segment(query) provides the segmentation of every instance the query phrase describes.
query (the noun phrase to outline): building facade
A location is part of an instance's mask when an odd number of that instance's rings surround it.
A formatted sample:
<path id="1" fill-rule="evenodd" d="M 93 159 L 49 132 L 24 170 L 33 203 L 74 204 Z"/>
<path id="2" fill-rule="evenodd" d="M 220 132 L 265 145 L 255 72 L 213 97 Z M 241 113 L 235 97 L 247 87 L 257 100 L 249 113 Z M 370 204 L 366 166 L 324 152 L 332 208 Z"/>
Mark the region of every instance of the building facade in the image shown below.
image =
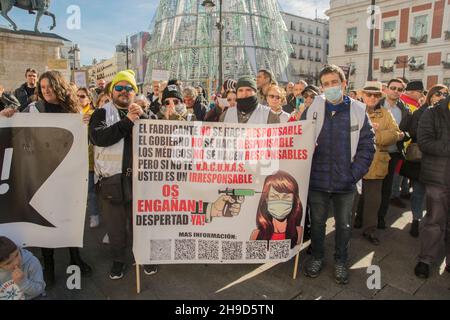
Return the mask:
<path id="1" fill-rule="evenodd" d="M 116 46 L 116 51 L 114 54 L 114 56 L 108 59 L 104 59 L 97 63 L 92 65 L 90 68 L 89 74 L 91 79 L 90 81 L 104 79 L 107 83 L 113 79 L 117 72 L 121 71 L 126 69 L 126 54 L 122 48 L 126 45 L 121 44 Z M 129 55 L 129 59 L 131 59 L 131 55 Z"/>
<path id="2" fill-rule="evenodd" d="M 296 82 L 300 80 L 305 80 L 309 83 L 313 83 L 317 84 L 317 78 L 321 68 L 327 63 L 328 49 L 329 27 L 328 20 L 322 19 L 311 19 L 284 12 L 281 12 L 289 34 L 289 40 L 294 50 L 290 55 L 290 59 L 288 75 L 290 81 Z"/>
<path id="3" fill-rule="evenodd" d="M 422 80 L 427 89 L 440 82 L 450 86 L 450 0 L 439 0 L 435 1 L 419 0 L 410 1 L 400 0 L 377 0 L 375 10 L 374 49 L 373 64 L 373 78 L 380 81 L 385 82 L 394 77 L 404 77 L 408 80 Z M 330 47 L 329 62 L 337 65 L 350 67 L 350 88 L 360 89 L 367 79 L 369 66 L 370 20 L 370 1 L 356 0 L 330 0 L 330 9 L 326 12 L 330 19 L 330 29 L 337 31 L 330 34 Z"/>

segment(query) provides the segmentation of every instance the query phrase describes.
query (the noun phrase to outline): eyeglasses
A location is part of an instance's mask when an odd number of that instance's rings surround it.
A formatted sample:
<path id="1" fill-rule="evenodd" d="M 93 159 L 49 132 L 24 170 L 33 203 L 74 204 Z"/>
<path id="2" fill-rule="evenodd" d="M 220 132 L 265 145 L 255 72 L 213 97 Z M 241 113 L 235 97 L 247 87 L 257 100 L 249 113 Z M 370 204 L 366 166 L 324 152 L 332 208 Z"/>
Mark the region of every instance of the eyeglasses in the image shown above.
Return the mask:
<path id="1" fill-rule="evenodd" d="M 80 99 L 84 99 L 88 96 L 84 95 L 78 95 L 76 96 Z"/>
<path id="2" fill-rule="evenodd" d="M 437 97 L 439 97 L 443 96 L 444 98 L 448 97 L 449 93 L 448 92 L 444 92 L 438 91 L 433 94 Z"/>
<path id="3" fill-rule="evenodd" d="M 279 100 L 282 98 L 280 96 L 276 95 L 268 95 L 268 98 L 273 99 Z"/>
<path id="4" fill-rule="evenodd" d="M 120 92 L 124 90 L 128 93 L 134 90 L 132 86 L 130 85 L 125 86 L 121 85 L 116 85 L 114 88 L 115 91 Z"/>
<path id="5" fill-rule="evenodd" d="M 394 91 L 396 91 L 400 93 L 404 92 L 404 88 L 396 87 L 389 87 L 389 90 Z"/>
<path id="6" fill-rule="evenodd" d="M 169 106 L 170 105 L 172 101 L 168 100 L 167 99 L 164 103 L 165 106 Z M 179 105 L 180 103 L 180 101 L 178 100 L 174 100 L 173 102 L 175 106 Z"/>
<path id="7" fill-rule="evenodd" d="M 373 93 L 365 92 L 365 95 L 370 98 L 370 97 L 374 96 L 373 97 L 377 98 L 381 98 L 381 94 L 379 93 Z"/>

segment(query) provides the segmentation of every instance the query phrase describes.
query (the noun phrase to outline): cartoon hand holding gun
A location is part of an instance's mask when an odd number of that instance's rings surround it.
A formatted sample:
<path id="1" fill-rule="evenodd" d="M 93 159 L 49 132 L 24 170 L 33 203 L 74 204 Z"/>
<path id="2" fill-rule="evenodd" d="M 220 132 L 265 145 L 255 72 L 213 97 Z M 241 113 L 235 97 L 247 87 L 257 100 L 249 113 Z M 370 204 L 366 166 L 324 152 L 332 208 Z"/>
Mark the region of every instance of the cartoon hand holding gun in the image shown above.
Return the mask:
<path id="1" fill-rule="evenodd" d="M 224 190 L 219 190 L 220 197 L 214 202 L 209 205 L 207 212 L 206 222 L 210 222 L 212 217 L 231 217 L 239 215 L 241 208 L 241 206 L 244 201 L 246 196 L 254 196 L 257 192 L 253 190 L 249 189 L 231 189 L 227 188 Z"/>

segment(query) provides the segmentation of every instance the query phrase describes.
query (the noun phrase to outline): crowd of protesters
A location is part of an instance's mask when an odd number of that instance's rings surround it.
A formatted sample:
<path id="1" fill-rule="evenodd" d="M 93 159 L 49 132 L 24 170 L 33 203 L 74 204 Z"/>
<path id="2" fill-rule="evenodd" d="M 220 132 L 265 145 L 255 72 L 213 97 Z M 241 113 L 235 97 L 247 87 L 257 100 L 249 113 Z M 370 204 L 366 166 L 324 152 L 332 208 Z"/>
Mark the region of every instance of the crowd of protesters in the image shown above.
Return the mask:
<path id="1" fill-rule="evenodd" d="M 450 106 L 449 89 L 443 85 L 435 85 L 426 92 L 422 82 L 397 78 L 391 79 L 384 87 L 381 82 L 369 81 L 359 90 L 349 90 L 345 75 L 339 67 L 327 64 L 319 74 L 319 86 L 301 81 L 281 86 L 269 70 L 260 70 L 256 76 L 244 76 L 236 80 L 228 79 L 221 85 L 220 90 L 209 97 L 204 87 L 184 85 L 179 79 L 165 82 L 153 81 L 151 93 L 139 94 L 133 70 L 120 71 L 109 84 L 99 79 L 95 88 L 78 88 L 64 79 L 59 72 L 49 71 L 39 75 L 35 69 L 27 69 L 25 73 L 26 82 L 13 92 L 7 94 L 0 83 L 0 116 L 13 117 L 16 112 L 49 113 L 81 113 L 89 132 L 89 186 L 87 206 L 90 227 L 95 228 L 104 222 L 107 232 L 104 241 L 108 243 L 111 251 L 110 279 L 117 280 L 124 276 L 129 248 L 127 244 L 132 236 L 131 209 L 132 128 L 137 119 L 146 119 L 261 124 L 273 124 L 313 119 L 317 121 L 316 136 L 317 143 L 312 162 L 305 237 L 312 239 L 309 251 L 311 257 L 304 269 L 306 275 L 313 278 L 318 277 L 323 267 L 325 230 L 328 214 L 332 212 L 335 220 L 335 281 L 340 284 L 349 283 L 348 252 L 352 228 L 363 228 L 363 237 L 375 246 L 382 245 L 379 235 L 386 226 L 385 218 L 390 206 L 407 208 L 402 199 L 410 199 L 412 214 L 410 233 L 412 237 L 420 237 L 421 246 L 414 272 L 420 279 L 429 277 L 431 266 L 440 260 L 439 251 L 443 244 L 446 248 L 446 270 L 450 273 Z M 31 261 L 27 251 L 16 246 L 6 239 L 0 239 L 0 281 L 4 277 L 16 281 L 23 286 L 24 276 L 18 256 Z M 44 268 L 43 276 L 48 287 L 55 283 L 53 249 L 42 249 Z M 93 269 L 81 258 L 79 248 L 69 248 L 71 264 L 79 265 L 83 275 L 89 276 Z M 158 268 L 154 265 L 145 265 L 144 272 L 148 275 L 156 274 Z M 41 280 L 38 275 L 35 286 L 41 291 Z M 122 192 L 114 193 L 118 184 Z"/>

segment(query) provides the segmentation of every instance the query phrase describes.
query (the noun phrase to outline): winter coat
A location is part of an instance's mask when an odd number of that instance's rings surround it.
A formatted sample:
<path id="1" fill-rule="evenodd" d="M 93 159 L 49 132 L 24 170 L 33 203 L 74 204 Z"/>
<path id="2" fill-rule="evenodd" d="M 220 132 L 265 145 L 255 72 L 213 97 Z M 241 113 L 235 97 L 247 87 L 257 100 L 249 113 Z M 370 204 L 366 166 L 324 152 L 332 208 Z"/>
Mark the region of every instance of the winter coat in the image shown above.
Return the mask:
<path id="1" fill-rule="evenodd" d="M 16 97 L 20 104 L 19 111 L 22 112 L 33 100 L 29 97 L 25 88 L 26 88 L 27 84 L 25 83 L 15 90 L 14 95 Z"/>
<path id="2" fill-rule="evenodd" d="M 421 170 L 420 177 L 420 181 L 427 184 L 450 188 L 450 112 L 449 108 L 450 100 L 449 96 L 447 99 L 443 100 L 436 106 L 425 110 L 419 122 L 417 136 L 419 147 L 422 152 Z"/>
<path id="3" fill-rule="evenodd" d="M 373 112 L 369 112 L 368 114 L 372 124 L 377 123 L 379 126 L 378 130 L 375 130 L 375 135 L 376 151 L 368 173 L 364 177 L 364 179 L 384 179 L 388 172 L 390 157 L 387 151 L 387 147 L 397 142 L 399 138 L 400 132 L 399 128 L 391 112 L 378 106 Z"/>

